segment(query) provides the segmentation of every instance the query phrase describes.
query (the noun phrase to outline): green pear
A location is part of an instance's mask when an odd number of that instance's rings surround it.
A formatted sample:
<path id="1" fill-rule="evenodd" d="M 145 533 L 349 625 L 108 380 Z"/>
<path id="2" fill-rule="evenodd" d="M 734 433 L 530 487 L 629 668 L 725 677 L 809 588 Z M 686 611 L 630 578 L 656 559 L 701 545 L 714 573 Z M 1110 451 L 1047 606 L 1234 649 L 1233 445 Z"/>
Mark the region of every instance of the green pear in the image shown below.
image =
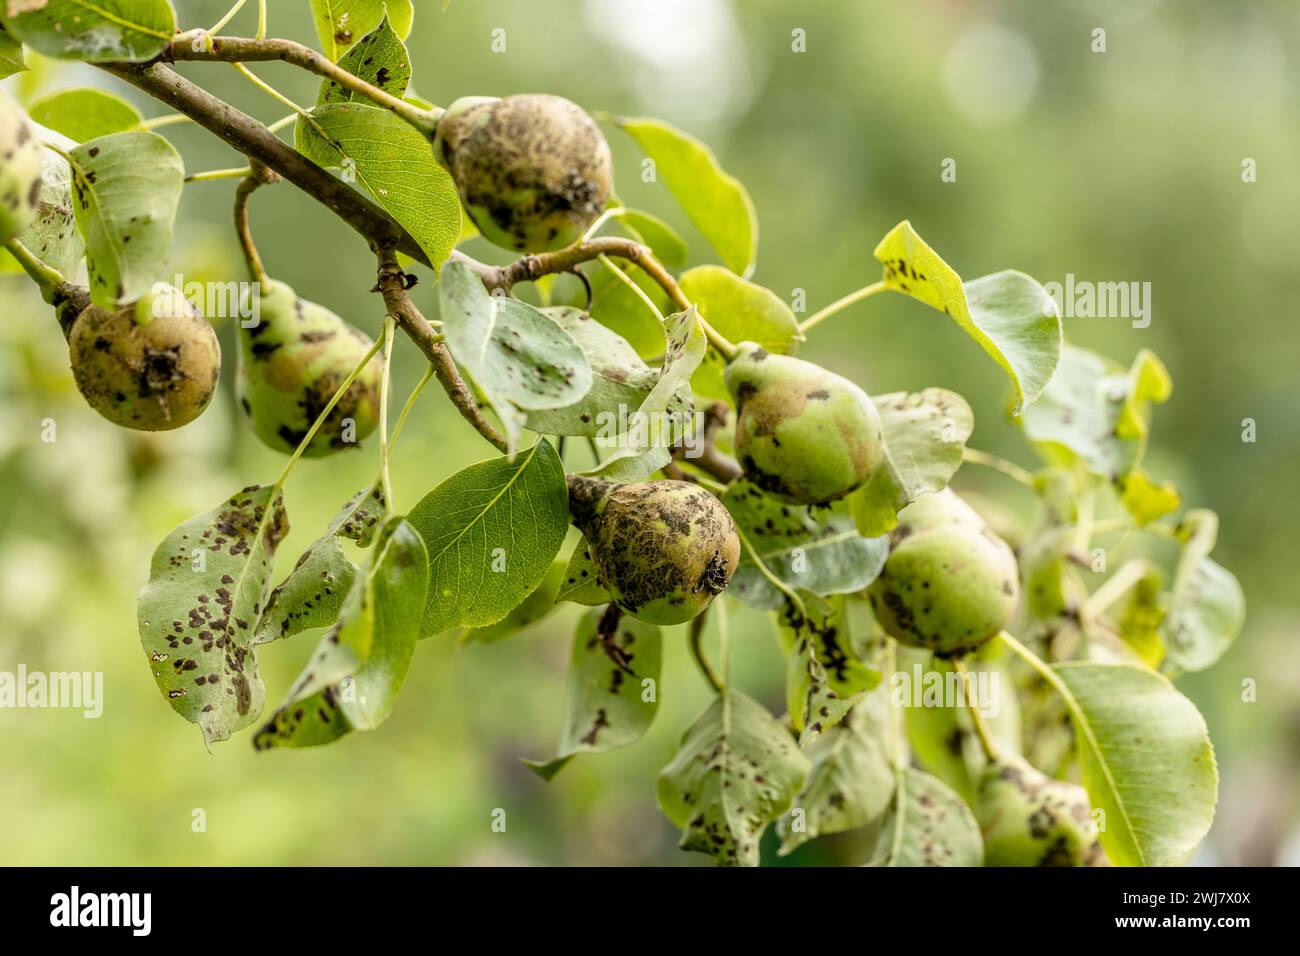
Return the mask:
<path id="1" fill-rule="evenodd" d="M 38 213 L 42 190 L 43 150 L 25 113 L 7 91 L 0 89 L 0 242 L 7 242 L 26 230 L 34 221 Z"/>
<path id="2" fill-rule="evenodd" d="M 612 162 L 609 147 L 596 123 L 585 111 L 565 98 L 531 93 L 498 99 L 473 96 L 454 102 L 439 122 L 434 142 L 435 156 L 454 178 L 466 212 L 486 239 L 500 247 L 526 252 L 540 252 L 561 248 L 577 241 L 601 213 L 612 189 Z"/>
<path id="3" fill-rule="evenodd" d="M 916 531 L 945 526 L 956 525 L 981 529 L 987 526 L 981 515 L 964 500 L 949 488 L 945 488 L 938 492 L 922 495 L 898 512 L 898 526 L 893 534 L 898 539 Z"/>
<path id="4" fill-rule="evenodd" d="M 325 307 L 300 298 L 290 286 L 269 279 L 261 283 L 256 325 L 240 330 L 240 359 L 237 380 L 238 401 L 258 437 L 270 448 L 292 454 L 340 386 L 373 345 L 372 340 Z M 319 458 L 354 445 L 370 434 L 378 424 L 382 363 L 377 354 L 343 395 L 303 454 Z"/>
<path id="5" fill-rule="evenodd" d="M 962 654 L 993 638 L 1008 624 L 1016 608 L 1019 594 L 1019 573 L 1013 551 L 971 511 L 953 494 L 951 498 L 929 495 L 900 512 L 900 524 L 891 535 L 891 550 L 882 572 L 867 590 L 877 619 L 886 632 L 904 644 L 930 650 L 946 657 Z"/>
<path id="6" fill-rule="evenodd" d="M 150 293 L 134 304 L 113 311 L 91 306 L 81 311 L 69 329 L 70 358 L 76 384 L 90 406 L 113 423 L 136 430 L 157 431 L 179 428 L 198 417 L 211 401 L 220 374 L 221 350 L 213 328 L 176 288 L 158 282 Z"/>
<path id="7" fill-rule="evenodd" d="M 884 461 L 884 438 L 877 406 L 864 391 L 851 382 L 804 360 L 770 353 L 754 343 L 746 341 L 726 368 L 725 381 L 736 406 L 735 451 L 748 479 L 769 492 L 795 504 L 823 504 L 839 499 L 863 485 Z"/>
<path id="8" fill-rule="evenodd" d="M 986 766 L 977 787 L 975 813 L 984 837 L 986 866 L 1105 866 L 1109 864 L 1100 845 L 1097 827 L 1086 791 L 1081 786 L 1048 777 L 1019 757 L 1003 757 Z"/>
<path id="9" fill-rule="evenodd" d="M 719 499 L 696 484 L 665 479 L 626 485 L 575 475 L 570 478 L 570 507 L 575 525 L 584 533 L 599 580 L 622 610 L 646 622 L 661 625 L 679 624 L 697 617 L 727 587 L 740 559 L 740 541 L 732 518 Z"/>

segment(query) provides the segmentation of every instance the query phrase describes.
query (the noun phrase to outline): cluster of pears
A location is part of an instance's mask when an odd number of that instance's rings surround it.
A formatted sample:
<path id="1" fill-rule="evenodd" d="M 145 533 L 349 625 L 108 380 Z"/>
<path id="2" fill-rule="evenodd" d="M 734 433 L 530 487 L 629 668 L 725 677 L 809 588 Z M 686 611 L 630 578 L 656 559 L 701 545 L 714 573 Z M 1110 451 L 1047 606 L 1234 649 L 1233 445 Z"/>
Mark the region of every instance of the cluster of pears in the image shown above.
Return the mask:
<path id="1" fill-rule="evenodd" d="M 238 400 L 257 437 L 270 448 L 292 454 L 336 392 L 374 344 L 370 338 L 325 307 L 300 298 L 289 285 L 264 278 L 258 283 L 257 322 L 246 327 L 241 323 L 239 361 L 236 388 Z M 354 445 L 373 431 L 379 419 L 382 364 L 377 354 L 349 386 L 304 451 L 305 456 L 321 457 Z"/>
<path id="2" fill-rule="evenodd" d="M 552 95 L 532 94 L 502 98 L 468 97 L 453 102 L 438 123 L 434 139 L 434 153 L 456 183 L 464 209 L 486 239 L 504 248 L 531 253 L 558 249 L 577 241 L 603 210 L 612 188 L 612 163 L 609 147 L 594 119 L 570 100 Z"/>
<path id="3" fill-rule="evenodd" d="M 923 496 L 899 512 L 899 524 L 891 536 L 891 550 L 883 570 L 867 590 L 877 619 L 884 631 L 903 643 L 950 657 L 972 650 L 998 634 L 1008 624 L 1016 608 L 1019 593 L 1018 570 L 1014 554 L 973 509 L 948 488 L 940 492 Z"/>
<path id="4" fill-rule="evenodd" d="M 644 621 L 662 626 L 682 623 L 697 617 L 728 585 L 740 558 L 740 541 L 730 513 L 716 497 L 696 484 L 672 480 L 656 480 L 626 485 L 576 474 L 569 479 L 570 508 L 574 524 L 584 533 L 599 581 L 622 610 Z"/>
<path id="5" fill-rule="evenodd" d="M 25 231 L 34 221 L 38 213 L 41 195 L 43 163 L 42 148 L 32 126 L 23 110 L 6 91 L 0 88 L 0 242 L 7 242 Z"/>
<path id="6" fill-rule="evenodd" d="M 822 505 L 844 497 L 866 483 L 886 459 L 881 419 L 873 400 L 857 385 L 808 361 L 770 353 L 755 343 L 745 341 L 725 369 L 725 382 L 737 409 L 735 451 L 748 479 L 769 493 L 793 504 Z"/>
<path id="7" fill-rule="evenodd" d="M 1108 862 L 1100 845 L 1097 826 L 1086 791 L 1078 785 L 1046 776 L 1021 758 L 1002 756 L 987 765 L 978 784 L 975 811 L 984 839 L 986 866 L 1107 866 Z"/>

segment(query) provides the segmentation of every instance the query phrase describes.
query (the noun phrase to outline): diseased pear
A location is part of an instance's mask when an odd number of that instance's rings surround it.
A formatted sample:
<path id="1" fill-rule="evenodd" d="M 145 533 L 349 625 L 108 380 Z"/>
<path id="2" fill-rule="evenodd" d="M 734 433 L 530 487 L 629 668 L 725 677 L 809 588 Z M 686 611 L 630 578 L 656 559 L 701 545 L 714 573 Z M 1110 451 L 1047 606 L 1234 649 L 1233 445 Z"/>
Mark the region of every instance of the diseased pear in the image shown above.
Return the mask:
<path id="1" fill-rule="evenodd" d="M 1109 866 L 1099 841 L 1097 827 L 1086 791 L 1075 784 L 1048 777 L 1019 757 L 1003 757 L 985 767 L 977 789 L 975 811 L 985 841 L 985 865 L 990 866 Z"/>
<path id="2" fill-rule="evenodd" d="M 789 502 L 808 505 L 823 504 L 842 498 L 864 484 L 884 461 L 884 438 L 878 410 L 868 395 L 852 382 L 808 362 L 793 357 L 771 354 L 753 342 L 741 343 L 737 356 L 726 367 L 725 380 L 736 406 L 735 451 L 747 477 L 759 487 Z"/>
<path id="3" fill-rule="evenodd" d="M 561 248 L 578 240 L 604 208 L 612 188 L 612 162 L 608 145 L 595 121 L 577 105 L 559 96 L 526 93 L 501 99 L 470 97 L 455 101 L 438 123 L 434 147 L 439 162 L 452 174 L 465 209 L 484 237 L 494 244 L 517 251 L 540 252 Z"/>
<path id="4" fill-rule="evenodd" d="M 963 654 L 997 635 L 1010 621 L 1019 600 L 1019 578 L 1015 555 L 957 495 L 948 492 L 924 496 L 899 513 L 900 524 L 891 535 L 891 550 L 883 570 L 867 590 L 880 627 L 902 643 L 948 656 Z"/>
<path id="5" fill-rule="evenodd" d="M 215 391 L 221 364 L 220 346 L 212 326 L 176 288 L 158 282 L 151 292 L 134 304 L 112 311 L 90 306 L 81 311 L 69 330 L 70 358 L 76 384 L 90 406 L 114 424 L 138 430 L 155 431 L 176 429 L 194 420 L 207 407 Z"/>
<path id="6" fill-rule="evenodd" d="M 258 324 L 240 330 L 240 358 L 237 381 L 238 400 L 255 433 L 267 446 L 291 454 L 338 389 L 372 346 L 372 340 L 325 307 L 300 298 L 289 285 L 270 279 L 260 284 Z M 355 445 L 371 433 L 378 423 L 382 363 L 377 354 L 347 390 L 303 453 L 310 457 L 321 457 Z"/>
<path id="7" fill-rule="evenodd" d="M 733 520 L 719 499 L 696 484 L 665 479 L 626 485 L 576 475 L 570 479 L 570 507 L 575 524 L 586 537 L 598 579 L 622 610 L 649 623 L 664 625 L 680 624 L 697 616 L 726 588 L 739 562 L 740 543 Z"/>

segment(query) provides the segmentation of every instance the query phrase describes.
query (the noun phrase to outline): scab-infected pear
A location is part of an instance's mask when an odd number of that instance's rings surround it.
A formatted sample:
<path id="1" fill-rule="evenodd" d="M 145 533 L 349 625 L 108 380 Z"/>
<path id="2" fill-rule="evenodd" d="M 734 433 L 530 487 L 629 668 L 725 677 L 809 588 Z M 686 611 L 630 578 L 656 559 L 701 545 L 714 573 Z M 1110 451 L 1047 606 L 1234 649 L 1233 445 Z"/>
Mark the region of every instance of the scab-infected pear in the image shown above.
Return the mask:
<path id="1" fill-rule="evenodd" d="M 891 551 L 882 572 L 868 590 L 875 615 L 883 630 L 904 644 L 951 656 L 969 651 L 995 636 L 1007 625 L 1016 608 L 1019 593 L 1018 570 L 1012 550 L 954 495 L 949 500 L 930 494 L 899 513 L 900 524 L 891 537 Z"/>
<path id="2" fill-rule="evenodd" d="M 271 448 L 290 454 L 305 438 L 311 426 L 372 345 L 372 340 L 325 307 L 302 299 L 287 284 L 271 280 L 261 283 L 257 324 L 240 330 L 241 349 L 237 387 L 238 400 L 258 437 Z M 349 387 L 303 453 L 310 457 L 320 457 L 354 445 L 373 431 L 378 421 L 382 364 L 377 355 Z"/>
<path id="3" fill-rule="evenodd" d="M 1086 791 L 1077 785 L 1048 777 L 1019 757 L 1003 757 L 987 765 L 978 785 L 975 810 L 985 841 L 985 863 L 989 866 L 1108 866 L 1098 838 L 1098 829 Z"/>
<path id="4" fill-rule="evenodd" d="M 768 492 L 796 504 L 823 504 L 839 499 L 863 485 L 884 461 L 884 440 L 879 414 L 869 395 L 851 382 L 808 362 L 788 356 L 772 354 L 753 343 L 742 343 L 735 359 L 728 364 L 724 379 L 737 407 L 735 442 L 736 454 L 749 479 Z"/>
<path id="5" fill-rule="evenodd" d="M 701 613 L 727 586 L 739 562 L 740 542 L 730 514 L 717 497 L 693 483 L 663 480 L 624 485 L 578 475 L 570 480 L 570 506 L 575 525 L 585 534 L 598 579 L 621 609 L 642 620 L 663 626 L 687 622 Z"/>
<path id="6" fill-rule="evenodd" d="M 499 246 L 528 253 L 559 249 L 576 241 L 599 216 L 612 189 L 612 163 L 608 144 L 593 119 L 576 104 L 555 95 L 529 94 L 496 99 L 475 96 L 454 102 L 438 124 L 434 145 L 435 155 L 451 174 L 459 190 L 464 208 L 485 238 Z"/>
<path id="7" fill-rule="evenodd" d="M 38 211 L 41 195 L 43 163 L 42 149 L 31 124 L 22 109 L 5 90 L 0 89 L 0 242 L 7 242 L 26 230 L 34 221 Z"/>
<path id="8" fill-rule="evenodd" d="M 176 288 L 158 283 L 150 293 L 133 305 L 111 311 L 92 306 L 82 310 L 69 331 L 70 358 L 76 384 L 88 403 L 103 416 L 118 425 L 138 430 L 157 431 L 179 428 L 193 420 L 208 406 L 220 375 L 221 355 L 218 340 L 211 326 Z"/>

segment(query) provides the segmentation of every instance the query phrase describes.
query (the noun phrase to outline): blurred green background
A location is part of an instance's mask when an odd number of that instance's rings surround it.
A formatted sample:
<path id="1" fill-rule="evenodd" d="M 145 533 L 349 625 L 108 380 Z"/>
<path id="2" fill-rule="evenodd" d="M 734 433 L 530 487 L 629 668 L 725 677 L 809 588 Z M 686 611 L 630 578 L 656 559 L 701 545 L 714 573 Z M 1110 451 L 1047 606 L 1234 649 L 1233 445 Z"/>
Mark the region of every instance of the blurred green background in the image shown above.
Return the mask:
<path id="1" fill-rule="evenodd" d="M 762 225 L 757 279 L 785 298 L 805 289 L 810 312 L 880 275 L 870 253 L 881 234 L 905 217 L 967 278 L 1014 267 L 1040 279 L 1152 282 L 1153 322 L 1140 330 L 1124 319 L 1066 319 L 1067 336 L 1127 363 L 1139 348 L 1154 348 L 1174 375 L 1174 399 L 1156 410 L 1149 470 L 1178 483 L 1188 504 L 1216 509 L 1223 519 L 1217 559 L 1242 579 L 1250 606 L 1246 630 L 1216 668 L 1180 682 L 1208 717 L 1223 777 L 1218 819 L 1197 863 L 1300 863 L 1300 674 L 1296 606 L 1300 424 L 1293 290 L 1300 279 L 1300 8 L 1289 0 L 1232 5 L 1212 0 L 1083 2 L 778 2 L 774 0 L 519 2 L 416 0 L 415 89 L 442 105 L 463 94 L 560 93 L 593 110 L 663 117 L 705 139 L 752 193 Z M 58 329 L 28 281 L 0 276 L 0 669 L 103 671 L 106 702 L 99 721 L 66 711 L 0 711 L 0 864 L 695 864 L 655 805 L 655 777 L 708 693 L 689 663 L 682 632 L 668 635 L 659 719 L 642 743 L 621 753 L 578 760 L 548 787 L 516 760 L 552 754 L 560 726 L 574 607 L 505 642 L 457 649 L 450 635 L 423 643 L 395 714 L 383 728 L 317 751 L 253 753 L 247 733 L 206 753 L 197 729 L 173 715 L 154 687 L 135 632 L 135 599 L 155 544 L 176 524 L 248 483 L 273 479 L 283 463 L 239 424 L 230 393 L 235 348 L 229 320 L 217 322 L 228 360 L 220 398 L 195 425 L 176 433 L 136 436 L 112 428 L 79 401 Z M 860 304 L 816 330 L 802 353 L 876 392 L 941 385 L 966 394 L 976 412 L 975 445 L 1031 466 L 1028 450 L 1007 415 L 1004 376 L 951 322 L 900 296 Z M 355 234 L 289 185 L 258 194 L 253 225 L 270 272 L 375 335 L 382 319 L 370 255 Z M 399 506 L 408 507 L 454 470 L 486 456 L 487 448 L 432 387 L 422 397 L 393 464 Z M 232 181 L 189 186 L 179 220 L 173 270 L 188 282 L 244 278 L 230 221 Z M 286 489 L 293 530 L 278 556 L 284 569 L 375 468 L 375 447 L 298 467 Z M 734 682 L 781 712 L 783 663 L 769 624 L 743 612 L 732 615 Z M 667 217 L 690 239 L 694 263 L 710 253 L 660 186 L 643 184 L 631 142 L 611 128 L 622 198 Z M 153 117 L 164 111 L 88 67 L 47 62 L 6 84 L 21 97 L 92 82 L 120 89 Z M 277 120 L 284 110 L 224 65 L 190 65 L 182 71 L 256 117 Z M 269 700 L 278 701 L 315 643 L 311 635 L 261 653 Z M 238 157 L 201 129 L 168 127 L 191 171 L 238 165 Z M 305 0 L 274 0 L 271 32 L 315 43 Z M 1031 502 L 1018 486 L 965 468 L 956 485 L 1000 496 L 1027 515 Z M 286 66 L 264 65 L 257 72 L 300 103 L 314 100 L 316 82 Z M 228 3 L 176 0 L 184 26 L 214 23 Z M 421 371 L 417 353 L 399 348 L 395 394 L 402 397 Z M 834 860 L 834 848 L 801 850 L 795 861 Z M 432 277 L 426 274 L 416 299 L 433 312 Z M 252 33 L 253 3 L 229 29 Z M 1244 418 L 1258 422 L 1258 442 L 1241 442 Z M 957 182 L 940 181 L 943 159 L 956 159 Z M 1243 159 L 1256 160 L 1259 181 L 1242 183 Z M 507 810 L 507 832 L 491 832 L 493 809 Z M 41 442 L 43 420 L 56 420 L 57 442 Z M 1096 27 L 1106 29 L 1106 53 L 1091 52 Z M 1257 681 L 1257 702 L 1242 702 L 1245 680 Z M 792 51 L 793 30 L 805 30 L 806 52 Z M 492 52 L 495 29 L 505 30 L 505 52 Z M 194 810 L 205 811 L 206 832 L 193 832 Z M 502 262 L 477 240 L 469 251 Z"/>

